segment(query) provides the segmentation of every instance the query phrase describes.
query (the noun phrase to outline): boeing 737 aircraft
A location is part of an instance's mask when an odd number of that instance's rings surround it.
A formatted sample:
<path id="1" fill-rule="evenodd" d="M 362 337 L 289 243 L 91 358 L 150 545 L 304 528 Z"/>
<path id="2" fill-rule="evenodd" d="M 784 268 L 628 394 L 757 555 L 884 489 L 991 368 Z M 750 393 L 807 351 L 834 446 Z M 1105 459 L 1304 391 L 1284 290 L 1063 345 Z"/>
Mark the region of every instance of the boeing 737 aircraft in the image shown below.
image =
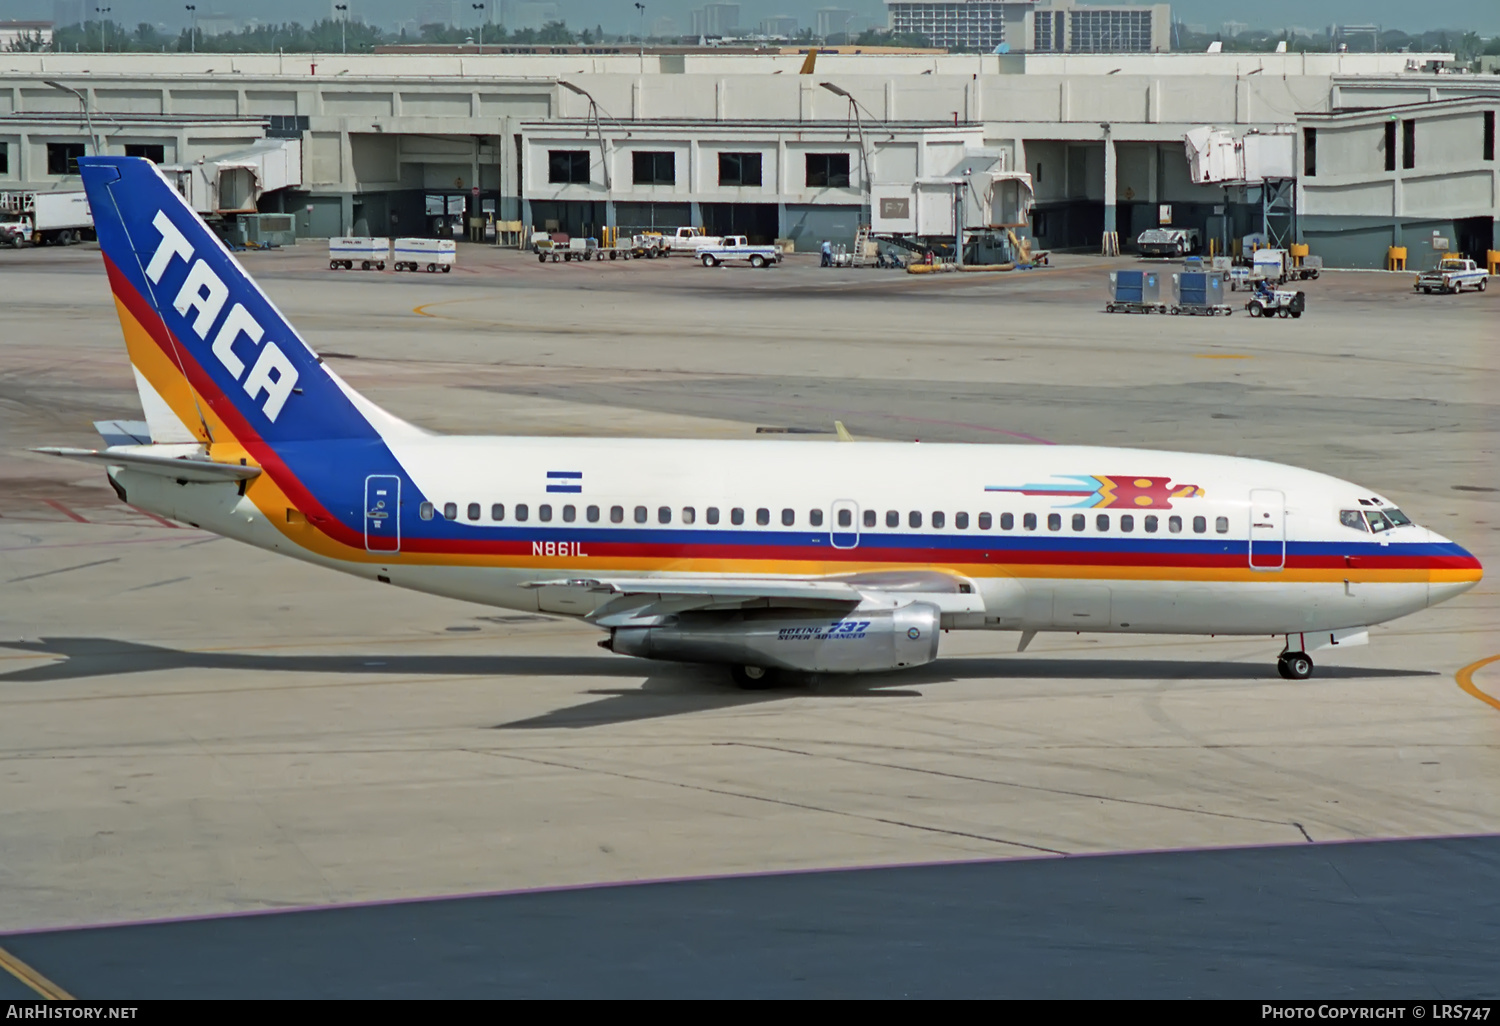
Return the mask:
<path id="1" fill-rule="evenodd" d="M 782 671 L 863 673 L 920 665 L 936 659 L 941 629 L 1015 630 L 1026 644 L 1040 631 L 1283 636 L 1279 672 L 1291 680 L 1311 675 L 1310 651 L 1366 642 L 1368 627 L 1455 597 L 1481 580 L 1481 564 L 1466 550 L 1413 521 L 1374 490 L 1321 474 L 1251 459 L 1118 448 L 440 436 L 406 423 L 361 396 L 331 372 L 153 165 L 144 159 L 105 157 L 79 161 L 146 420 L 101 451 L 53 448 L 39 451 L 103 463 L 120 498 L 143 509 L 255 546 L 379 582 L 500 607 L 578 618 L 607 632 L 603 647 L 631 656 L 729 665 L 743 687 L 768 687 Z"/>

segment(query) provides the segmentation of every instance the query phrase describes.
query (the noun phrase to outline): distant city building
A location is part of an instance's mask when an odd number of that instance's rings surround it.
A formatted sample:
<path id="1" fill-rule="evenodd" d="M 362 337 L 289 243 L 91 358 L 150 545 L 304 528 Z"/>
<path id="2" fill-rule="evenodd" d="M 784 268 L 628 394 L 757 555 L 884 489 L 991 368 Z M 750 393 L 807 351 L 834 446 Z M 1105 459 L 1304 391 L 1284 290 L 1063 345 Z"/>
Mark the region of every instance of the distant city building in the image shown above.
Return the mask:
<path id="1" fill-rule="evenodd" d="M 799 23 L 796 17 L 785 15 L 776 15 L 762 20 L 760 24 L 760 31 L 762 35 L 777 37 L 790 37 L 798 31 Z"/>
<path id="2" fill-rule="evenodd" d="M 1135 6 L 1086 6 L 1070 0 L 1052 0 L 1044 5 L 1039 5 L 1027 15 L 1031 25 L 1029 49 L 1035 52 L 1084 53 L 1166 52 L 1171 49 L 1171 21 L 1170 6 L 1166 4 Z M 1028 49 L 1028 47 L 1012 45 L 1012 49 Z"/>
<path id="3" fill-rule="evenodd" d="M 925 35 L 933 44 L 955 50 L 991 52 L 1003 43 L 1012 51 L 1083 53 L 1118 52 L 1150 52 L 1170 49 L 1170 5 L 1162 4 L 1143 6 L 1088 6 L 1067 0 L 886 0 L 890 31 Z"/>
<path id="4" fill-rule="evenodd" d="M 649 30 L 652 37 L 660 39 L 672 38 L 678 35 L 678 26 L 674 19 L 670 17 L 663 16 L 654 20 L 651 24 Z"/>
<path id="5" fill-rule="evenodd" d="M 53 12 L 52 23 L 56 26 L 69 26 L 82 23 L 84 19 L 85 3 L 81 0 L 53 0 L 52 8 Z"/>
<path id="6" fill-rule="evenodd" d="M 691 33 L 700 36 L 719 36 L 732 35 L 738 30 L 740 5 L 736 3 L 710 3 L 691 12 Z"/>
<path id="7" fill-rule="evenodd" d="M 854 12 L 844 8 L 824 7 L 815 11 L 814 26 L 814 34 L 823 40 L 830 36 L 845 36 L 852 27 L 857 16 Z"/>
<path id="8" fill-rule="evenodd" d="M 518 0 L 501 0 L 500 15 L 500 22 L 508 31 L 538 30 L 548 23 L 562 21 L 563 17 L 558 4 L 547 2 L 518 2 Z"/>
<path id="9" fill-rule="evenodd" d="M 458 12 L 458 5 L 457 0 L 423 0 L 418 9 L 418 25 L 432 25 L 453 26 L 457 24 Z"/>
<path id="10" fill-rule="evenodd" d="M 1221 27 L 1221 31 L 1224 36 L 1229 37 L 1237 36 L 1247 31 L 1250 26 L 1246 23 L 1235 21 L 1225 21 Z"/>

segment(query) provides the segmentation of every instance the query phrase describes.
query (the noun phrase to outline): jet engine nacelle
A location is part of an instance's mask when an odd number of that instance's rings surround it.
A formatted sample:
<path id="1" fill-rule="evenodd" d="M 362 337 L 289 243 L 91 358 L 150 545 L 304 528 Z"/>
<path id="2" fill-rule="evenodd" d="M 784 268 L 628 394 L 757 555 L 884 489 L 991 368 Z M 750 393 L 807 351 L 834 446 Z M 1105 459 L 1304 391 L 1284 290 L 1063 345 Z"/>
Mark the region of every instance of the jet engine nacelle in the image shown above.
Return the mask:
<path id="1" fill-rule="evenodd" d="M 938 656 L 940 613 L 936 606 L 918 602 L 895 608 L 818 616 L 777 610 L 760 610 L 735 614 L 684 613 L 659 626 L 615 627 L 606 646 L 616 653 L 662 660 L 733 664 L 807 672 L 848 673 L 885 671 L 929 663 Z"/>

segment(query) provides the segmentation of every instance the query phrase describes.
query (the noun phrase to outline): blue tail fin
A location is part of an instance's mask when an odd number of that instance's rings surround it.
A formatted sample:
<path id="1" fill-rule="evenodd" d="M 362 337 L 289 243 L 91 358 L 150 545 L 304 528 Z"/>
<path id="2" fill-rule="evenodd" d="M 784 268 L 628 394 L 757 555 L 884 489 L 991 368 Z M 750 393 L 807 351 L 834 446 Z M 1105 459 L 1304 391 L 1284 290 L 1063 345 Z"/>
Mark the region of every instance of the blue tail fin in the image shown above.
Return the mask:
<path id="1" fill-rule="evenodd" d="M 210 442 L 234 440 L 246 445 L 319 440 L 377 439 L 393 430 L 416 431 L 365 400 L 328 370 L 219 240 L 152 163 L 141 158 L 99 157 L 78 160 L 153 439 Z"/>

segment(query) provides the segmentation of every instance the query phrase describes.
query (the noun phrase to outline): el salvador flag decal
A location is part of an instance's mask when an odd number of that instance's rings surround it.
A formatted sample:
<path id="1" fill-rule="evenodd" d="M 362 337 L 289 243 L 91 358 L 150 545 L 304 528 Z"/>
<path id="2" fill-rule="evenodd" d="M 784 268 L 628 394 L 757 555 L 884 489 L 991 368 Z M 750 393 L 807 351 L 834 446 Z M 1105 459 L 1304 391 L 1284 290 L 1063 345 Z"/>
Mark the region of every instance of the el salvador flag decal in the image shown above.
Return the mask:
<path id="1" fill-rule="evenodd" d="M 547 493 L 582 493 L 581 483 L 583 475 L 579 472 L 548 471 L 546 489 Z"/>

